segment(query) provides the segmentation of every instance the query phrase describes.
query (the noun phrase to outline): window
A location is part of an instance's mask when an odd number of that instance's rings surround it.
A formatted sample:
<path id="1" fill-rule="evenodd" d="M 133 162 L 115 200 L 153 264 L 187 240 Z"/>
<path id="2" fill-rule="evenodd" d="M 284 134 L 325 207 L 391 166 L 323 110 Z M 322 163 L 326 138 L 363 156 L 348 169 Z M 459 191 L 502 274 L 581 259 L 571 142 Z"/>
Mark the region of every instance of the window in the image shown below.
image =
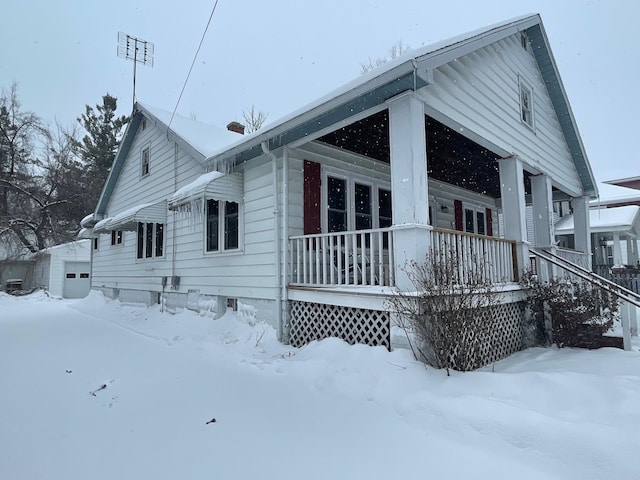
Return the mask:
<path id="1" fill-rule="evenodd" d="M 328 232 L 338 232 L 347 230 L 347 201 L 346 180 L 334 177 L 328 177 L 327 196 L 328 222 Z"/>
<path id="2" fill-rule="evenodd" d="M 379 228 L 386 228 L 392 226 L 392 208 L 391 191 L 383 189 L 378 189 L 378 224 Z"/>
<path id="3" fill-rule="evenodd" d="M 93 250 L 98 250 L 99 243 L 99 239 L 98 238 L 94 238 L 93 241 Z"/>
<path id="4" fill-rule="evenodd" d="M 88 279 L 89 277 L 89 273 L 80 273 L 80 278 L 83 279 Z"/>
<path id="5" fill-rule="evenodd" d="M 373 225 L 372 198 L 371 186 L 355 183 L 354 193 L 355 197 L 355 226 L 356 230 L 362 230 L 371 229 Z"/>
<path id="6" fill-rule="evenodd" d="M 239 243 L 240 235 L 239 206 L 237 202 L 222 201 L 210 199 L 207 203 L 206 230 L 206 251 L 211 252 L 239 249 L 240 245 Z"/>
<path id="7" fill-rule="evenodd" d="M 464 232 L 482 235 L 487 235 L 487 225 L 485 209 L 465 206 L 464 213 Z"/>
<path id="8" fill-rule="evenodd" d="M 323 194 L 323 200 L 325 207 L 326 215 L 323 219 L 327 233 L 355 230 L 365 230 L 375 228 L 386 228 L 392 226 L 392 202 L 390 189 L 381 187 L 379 182 L 368 179 L 359 180 L 345 174 L 335 175 L 327 174 L 322 182 Z"/>
<path id="9" fill-rule="evenodd" d="M 521 32 L 520 41 L 521 39 L 521 45 L 524 50 L 529 51 L 529 40 L 527 35 L 525 32 Z"/>
<path id="10" fill-rule="evenodd" d="M 164 236 L 164 225 L 159 223 L 138 223 L 137 236 L 137 250 L 136 255 L 138 259 L 161 257 L 163 256 Z"/>
<path id="11" fill-rule="evenodd" d="M 535 127 L 534 126 L 533 119 L 533 96 L 532 89 L 521 81 L 520 82 L 520 111 L 521 121 L 531 128 Z"/>
<path id="12" fill-rule="evenodd" d="M 147 147 L 142 150 L 141 155 L 141 175 L 144 176 L 148 175 L 150 172 L 150 151 L 149 147 Z"/>
<path id="13" fill-rule="evenodd" d="M 111 245 L 121 245 L 123 242 L 123 233 L 120 229 L 116 231 L 112 231 L 111 234 Z"/>

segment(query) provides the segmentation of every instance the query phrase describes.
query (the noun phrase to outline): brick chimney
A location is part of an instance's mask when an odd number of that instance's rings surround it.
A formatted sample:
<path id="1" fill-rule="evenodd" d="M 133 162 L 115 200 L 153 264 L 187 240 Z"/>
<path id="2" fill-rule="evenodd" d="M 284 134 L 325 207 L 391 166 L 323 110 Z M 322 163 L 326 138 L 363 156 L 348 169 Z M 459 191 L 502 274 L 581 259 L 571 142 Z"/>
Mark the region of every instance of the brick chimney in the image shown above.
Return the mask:
<path id="1" fill-rule="evenodd" d="M 227 125 L 227 129 L 232 132 L 237 133 L 244 135 L 245 131 L 245 126 L 240 123 L 236 121 L 233 121 L 228 124 Z"/>

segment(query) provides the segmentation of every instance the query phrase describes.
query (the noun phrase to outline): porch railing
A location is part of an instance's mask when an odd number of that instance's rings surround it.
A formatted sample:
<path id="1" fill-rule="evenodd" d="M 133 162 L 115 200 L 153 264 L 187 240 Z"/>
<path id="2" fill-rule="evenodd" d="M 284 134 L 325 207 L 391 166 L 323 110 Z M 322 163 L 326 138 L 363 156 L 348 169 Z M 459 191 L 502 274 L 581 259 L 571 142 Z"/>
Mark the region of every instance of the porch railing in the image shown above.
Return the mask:
<path id="1" fill-rule="evenodd" d="M 292 284 L 316 286 L 337 285 L 394 286 L 393 236 L 390 228 L 298 236 L 289 237 L 290 265 L 290 278 Z"/>
<path id="2" fill-rule="evenodd" d="M 294 285 L 317 286 L 395 286 L 395 267 L 392 228 L 376 229 L 295 236 L 289 238 L 289 265 L 290 283 Z M 480 280 L 495 284 L 513 282 L 516 278 L 515 242 L 498 238 L 471 234 L 451 230 L 433 229 L 430 233 L 431 252 L 434 257 L 455 266 L 458 272 L 456 280 L 461 284 Z"/>
<path id="3" fill-rule="evenodd" d="M 556 248 L 554 253 L 558 256 L 568 261 L 588 270 L 592 269 L 591 259 L 591 255 L 586 253 L 568 249 L 562 248 Z"/>
<path id="4" fill-rule="evenodd" d="M 432 229 L 431 234 L 431 251 L 434 259 L 455 267 L 456 271 L 452 273 L 457 284 L 463 285 L 471 283 L 486 282 L 493 284 L 515 282 L 517 269 L 514 241 L 493 237 L 478 235 L 459 231 L 440 229 Z"/>

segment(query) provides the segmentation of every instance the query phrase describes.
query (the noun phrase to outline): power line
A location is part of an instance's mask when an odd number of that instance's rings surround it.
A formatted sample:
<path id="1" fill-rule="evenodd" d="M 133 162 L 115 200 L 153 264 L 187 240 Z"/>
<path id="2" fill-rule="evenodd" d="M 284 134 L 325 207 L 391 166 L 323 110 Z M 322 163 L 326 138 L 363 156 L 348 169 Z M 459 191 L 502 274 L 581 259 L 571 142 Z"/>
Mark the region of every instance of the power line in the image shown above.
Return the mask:
<path id="1" fill-rule="evenodd" d="M 214 14 L 219 0 L 215 0 L 214 6 L 213 7 L 209 18 L 197 49 L 182 88 L 179 96 L 171 116 L 169 123 L 167 127 L 169 129 L 178 107 L 190 76 L 200 50 Z"/>

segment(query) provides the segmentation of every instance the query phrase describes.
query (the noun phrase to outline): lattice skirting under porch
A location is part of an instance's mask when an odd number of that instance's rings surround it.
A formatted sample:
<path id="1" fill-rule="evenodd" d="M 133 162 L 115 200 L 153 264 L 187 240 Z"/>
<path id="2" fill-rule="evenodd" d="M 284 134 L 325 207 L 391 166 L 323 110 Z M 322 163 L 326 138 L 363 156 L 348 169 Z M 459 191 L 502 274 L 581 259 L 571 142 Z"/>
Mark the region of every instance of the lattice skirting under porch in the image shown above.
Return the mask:
<path id="1" fill-rule="evenodd" d="M 390 321 L 388 312 L 307 302 L 294 301 L 290 303 L 290 342 L 292 346 L 299 347 L 314 340 L 318 340 L 330 337 L 338 337 L 351 344 L 360 343 L 375 346 L 382 345 L 390 350 Z"/>
<path id="2" fill-rule="evenodd" d="M 489 338 L 481 344 L 479 351 L 479 359 L 480 365 L 486 365 L 506 357 L 522 349 L 523 337 L 524 313 L 524 305 L 521 303 L 505 303 L 490 307 L 494 310 L 492 317 L 494 324 Z"/>
<path id="3" fill-rule="evenodd" d="M 308 302 L 290 301 L 290 344 L 299 347 L 312 341 L 330 337 L 338 337 L 352 344 L 359 343 L 376 346 L 381 344 L 390 350 L 390 316 L 388 312 L 330 305 Z M 506 303 L 491 307 L 494 311 L 492 316 L 493 324 L 488 338 L 483 339 L 478 350 L 476 360 L 478 366 L 486 365 L 515 353 L 522 348 L 524 316 L 524 309 L 522 303 Z"/>

